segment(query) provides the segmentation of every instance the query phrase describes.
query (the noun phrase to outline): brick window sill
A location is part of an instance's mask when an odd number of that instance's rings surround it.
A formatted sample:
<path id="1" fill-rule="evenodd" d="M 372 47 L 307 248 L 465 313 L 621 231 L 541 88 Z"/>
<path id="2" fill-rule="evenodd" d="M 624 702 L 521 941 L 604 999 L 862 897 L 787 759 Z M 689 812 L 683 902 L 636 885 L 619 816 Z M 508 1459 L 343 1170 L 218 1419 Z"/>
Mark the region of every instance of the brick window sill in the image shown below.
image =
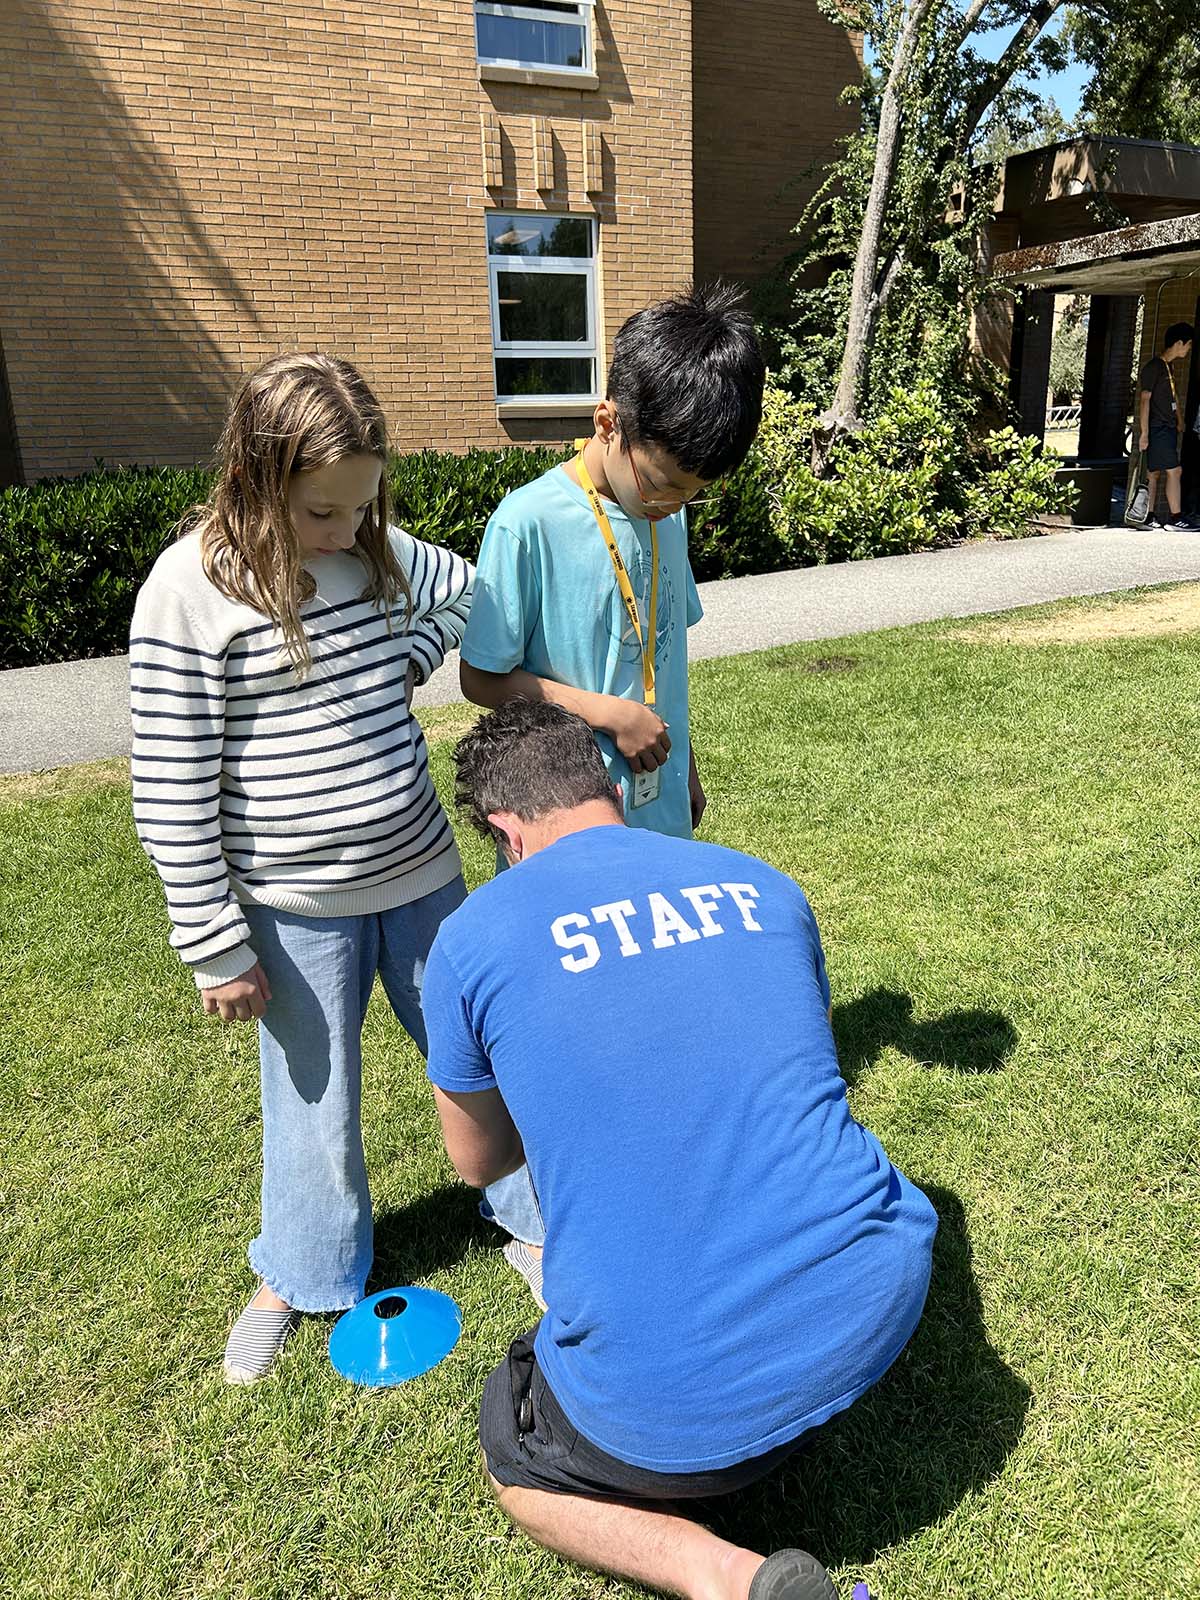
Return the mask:
<path id="1" fill-rule="evenodd" d="M 599 91 L 599 79 L 597 74 L 549 68 L 518 68 L 481 64 L 478 68 L 479 81 L 565 88 L 587 91 Z"/>

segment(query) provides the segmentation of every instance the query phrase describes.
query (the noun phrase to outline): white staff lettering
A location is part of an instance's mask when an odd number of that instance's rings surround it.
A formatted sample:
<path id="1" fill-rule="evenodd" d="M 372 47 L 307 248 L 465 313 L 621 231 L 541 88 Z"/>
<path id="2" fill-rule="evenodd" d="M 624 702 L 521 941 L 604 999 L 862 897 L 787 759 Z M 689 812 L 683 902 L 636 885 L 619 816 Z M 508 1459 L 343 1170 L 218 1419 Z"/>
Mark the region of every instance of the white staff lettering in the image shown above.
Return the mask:
<path id="1" fill-rule="evenodd" d="M 710 937 L 721 934 L 724 930 L 721 924 L 716 921 L 712 914 L 717 902 L 722 896 L 721 890 L 714 884 L 688 888 L 681 888 L 679 892 L 689 903 L 698 916 L 703 937 Z"/>
<path id="2" fill-rule="evenodd" d="M 756 887 L 747 883 L 725 883 L 682 887 L 673 893 L 690 908 L 700 928 L 694 927 L 677 904 L 663 892 L 648 891 L 643 909 L 649 913 L 653 934 L 651 943 L 654 950 L 663 950 L 726 934 L 729 930 L 714 914 L 723 898 L 732 902 L 747 933 L 764 931 L 754 914 L 760 897 Z M 615 950 L 624 958 L 644 955 L 646 951 L 629 926 L 640 910 L 630 898 L 593 906 L 589 912 L 564 913 L 551 923 L 551 935 L 556 945 L 569 953 L 559 958 L 564 969 L 575 974 L 596 966 L 613 947 L 596 936 L 600 929 L 608 926 L 615 936 Z"/>
<path id="3" fill-rule="evenodd" d="M 737 905 L 745 927 L 750 931 L 762 931 L 761 926 L 754 918 L 752 914 L 759 897 L 758 892 L 754 886 L 742 883 L 723 883 L 721 887 Z"/>
<path id="4" fill-rule="evenodd" d="M 628 919 L 636 915 L 635 909 L 629 899 L 591 908 L 591 914 L 596 923 L 609 922 L 618 934 L 620 952 L 623 957 L 641 954 L 641 947 L 629 931 Z"/>
<path id="5" fill-rule="evenodd" d="M 561 957 L 561 964 L 567 971 L 578 972 L 586 970 L 597 964 L 600 959 L 600 949 L 596 940 L 589 934 L 582 932 L 572 935 L 567 931 L 570 926 L 583 930 L 589 925 L 589 919 L 581 913 L 568 913 L 556 919 L 551 927 L 552 936 L 559 947 L 570 950 L 581 946 L 583 953 Z"/>

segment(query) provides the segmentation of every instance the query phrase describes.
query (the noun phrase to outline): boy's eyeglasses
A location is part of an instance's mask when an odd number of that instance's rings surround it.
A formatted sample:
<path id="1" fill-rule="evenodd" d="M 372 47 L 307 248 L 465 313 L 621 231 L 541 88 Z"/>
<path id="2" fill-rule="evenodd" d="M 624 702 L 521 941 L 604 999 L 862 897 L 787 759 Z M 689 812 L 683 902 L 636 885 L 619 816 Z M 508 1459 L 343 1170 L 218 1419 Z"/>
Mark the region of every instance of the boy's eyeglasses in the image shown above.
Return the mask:
<path id="1" fill-rule="evenodd" d="M 627 451 L 640 501 L 646 508 L 664 508 L 680 509 L 686 505 L 695 510 L 707 508 L 718 503 L 721 497 L 719 487 L 711 485 L 701 487 L 690 496 L 675 495 L 668 498 L 655 498 L 646 494 L 635 460 L 631 441 Z M 628 441 L 628 436 L 618 412 L 616 416 L 623 437 Z"/>

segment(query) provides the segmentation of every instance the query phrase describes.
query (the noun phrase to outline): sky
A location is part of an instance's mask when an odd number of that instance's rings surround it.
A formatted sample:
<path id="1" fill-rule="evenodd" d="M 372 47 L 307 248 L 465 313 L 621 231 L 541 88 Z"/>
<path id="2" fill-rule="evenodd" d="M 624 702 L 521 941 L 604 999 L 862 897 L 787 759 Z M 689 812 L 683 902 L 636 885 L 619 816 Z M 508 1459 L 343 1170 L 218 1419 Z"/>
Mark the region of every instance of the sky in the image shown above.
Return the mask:
<path id="1" fill-rule="evenodd" d="M 1078 112 L 1080 99 L 1087 77 L 1087 70 L 1081 63 L 1073 62 L 1062 72 L 1040 76 L 1026 75 L 1027 80 L 1033 82 L 1044 97 L 1052 97 L 1066 119 L 1070 121 Z M 977 35 L 972 42 L 981 54 L 991 59 L 997 58 L 1012 35 L 1013 29 L 999 29 Z"/>
<path id="2" fill-rule="evenodd" d="M 1044 97 L 1052 97 L 1067 120 L 1072 120 L 1078 112 L 1081 96 L 1087 77 L 1087 70 L 1081 63 L 1073 62 L 1063 71 L 1055 74 L 1025 75 L 1027 81 L 1033 82 Z M 997 59 L 1010 38 L 1014 28 L 987 31 L 973 36 L 972 44 L 981 54 L 990 59 Z M 868 61 L 872 57 L 868 48 Z"/>

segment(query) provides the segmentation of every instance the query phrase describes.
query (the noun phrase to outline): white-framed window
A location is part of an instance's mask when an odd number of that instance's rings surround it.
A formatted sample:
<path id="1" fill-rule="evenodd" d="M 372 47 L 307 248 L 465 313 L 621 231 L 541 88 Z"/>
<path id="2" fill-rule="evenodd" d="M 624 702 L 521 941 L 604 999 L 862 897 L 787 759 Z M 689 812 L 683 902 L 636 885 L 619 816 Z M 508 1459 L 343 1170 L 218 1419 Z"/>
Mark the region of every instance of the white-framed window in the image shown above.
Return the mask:
<path id="1" fill-rule="evenodd" d="M 475 0 L 477 59 L 481 65 L 515 68 L 542 69 L 589 74 L 593 71 L 591 24 L 593 0 L 528 0 L 521 4 L 502 4 L 487 0 Z"/>
<path id="2" fill-rule="evenodd" d="M 496 392 L 498 400 L 574 400 L 595 398 L 597 390 L 597 316 L 595 292 L 596 223 L 593 218 L 535 213 L 492 213 L 487 214 L 488 258 Z"/>

